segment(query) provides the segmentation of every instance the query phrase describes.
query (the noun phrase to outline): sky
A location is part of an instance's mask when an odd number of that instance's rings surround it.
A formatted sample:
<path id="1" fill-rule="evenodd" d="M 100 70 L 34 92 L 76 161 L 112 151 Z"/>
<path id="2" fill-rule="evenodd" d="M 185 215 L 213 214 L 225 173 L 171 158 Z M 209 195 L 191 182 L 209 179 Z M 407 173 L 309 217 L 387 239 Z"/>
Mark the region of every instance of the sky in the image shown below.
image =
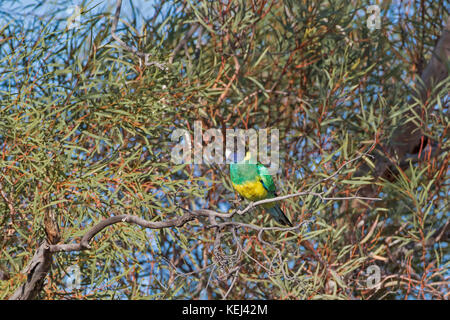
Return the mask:
<path id="1" fill-rule="evenodd" d="M 26 20 L 31 20 L 36 16 L 44 18 L 50 12 L 59 11 L 58 16 L 62 18 L 66 17 L 69 18 L 74 12 L 76 7 L 83 7 L 83 3 L 85 8 L 93 8 L 92 13 L 97 13 L 107 8 L 112 12 L 115 8 L 116 0 L 89 0 L 85 1 L 79 0 L 23 0 L 0 0 L 0 25 L 4 24 L 5 17 L 9 16 L 15 19 Z M 153 12 L 153 6 L 156 2 L 156 0 L 132 0 L 133 5 L 140 8 L 139 13 L 149 17 Z M 131 17 L 131 9 L 130 0 L 122 0 L 121 18 L 127 17 Z"/>

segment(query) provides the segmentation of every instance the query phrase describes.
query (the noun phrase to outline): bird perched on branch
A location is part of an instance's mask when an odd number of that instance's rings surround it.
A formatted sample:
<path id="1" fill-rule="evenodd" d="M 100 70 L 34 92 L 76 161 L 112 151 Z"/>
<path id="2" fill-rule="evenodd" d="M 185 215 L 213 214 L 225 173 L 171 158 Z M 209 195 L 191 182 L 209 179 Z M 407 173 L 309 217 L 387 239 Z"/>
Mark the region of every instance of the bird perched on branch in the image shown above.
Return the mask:
<path id="1" fill-rule="evenodd" d="M 250 161 L 251 156 L 249 151 L 242 162 L 230 164 L 230 176 L 233 187 L 241 196 L 251 201 L 257 201 L 276 197 L 276 187 L 268 170 L 265 166 L 254 161 Z M 281 209 L 278 203 L 274 201 L 266 204 L 261 204 L 279 224 L 291 226 L 292 224 Z"/>

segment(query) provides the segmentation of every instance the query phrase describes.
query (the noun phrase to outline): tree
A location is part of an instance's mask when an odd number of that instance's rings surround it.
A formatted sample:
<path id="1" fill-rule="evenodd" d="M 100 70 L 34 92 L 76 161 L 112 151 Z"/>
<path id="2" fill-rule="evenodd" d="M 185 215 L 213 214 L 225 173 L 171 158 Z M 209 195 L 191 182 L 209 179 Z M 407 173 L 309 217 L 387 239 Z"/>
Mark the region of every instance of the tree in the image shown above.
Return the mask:
<path id="1" fill-rule="evenodd" d="M 361 1 L 242 1 L 161 1 L 150 11 L 121 0 L 103 8 L 84 1 L 78 8 L 81 16 L 61 17 L 58 4 L 49 9 L 44 0 L 24 9 L 45 12 L 45 16 L 22 16 L 3 11 L 0 45 L 1 72 L 0 81 L 0 205 L 1 219 L 0 290 L 2 298 L 17 299 L 140 299 L 202 298 L 217 299 L 299 299 L 448 298 L 448 159 L 448 113 L 450 22 L 444 1 L 382 2 L 378 27 L 376 9 Z M 216 127 L 225 137 L 227 129 L 279 129 L 280 167 L 276 181 L 282 206 L 295 227 L 280 228 L 254 203 L 243 202 L 233 193 L 226 164 L 174 164 L 171 153 L 178 141 L 171 136 L 176 129 L 186 129 L 185 143 L 194 136 L 194 122 L 200 121 L 204 130 Z"/>

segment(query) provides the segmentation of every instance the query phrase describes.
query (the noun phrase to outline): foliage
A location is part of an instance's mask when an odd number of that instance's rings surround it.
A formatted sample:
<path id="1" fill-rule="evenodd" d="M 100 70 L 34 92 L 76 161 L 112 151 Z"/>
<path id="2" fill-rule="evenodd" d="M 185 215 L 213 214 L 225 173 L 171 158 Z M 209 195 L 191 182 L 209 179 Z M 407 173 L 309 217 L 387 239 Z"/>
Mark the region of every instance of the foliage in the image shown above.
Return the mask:
<path id="1" fill-rule="evenodd" d="M 40 299 L 199 299 L 295 299 L 448 298 L 449 238 L 435 234 L 448 224 L 448 93 L 449 80 L 435 87 L 438 94 L 421 105 L 422 114 L 410 114 L 414 83 L 430 56 L 448 13 L 443 1 L 382 1 L 382 28 L 371 31 L 367 28 L 366 1 L 257 0 L 209 1 L 160 1 L 151 16 L 146 16 L 138 6 L 122 13 L 117 33 L 123 41 L 164 66 L 152 65 L 118 45 L 110 35 L 114 9 L 83 2 L 81 24 L 71 30 L 54 9 L 42 17 L 12 19 L 3 11 L 0 16 L 8 23 L 0 27 L 0 210 L 1 244 L 0 267 L 5 277 L 0 282 L 0 296 L 7 299 L 27 277 L 21 273 L 46 235 L 43 220 L 47 211 L 56 213 L 62 243 L 77 242 L 92 225 L 111 215 L 132 214 L 150 221 L 163 221 L 182 215 L 185 211 L 203 208 L 223 212 L 244 207 L 231 188 L 226 165 L 176 165 L 171 162 L 172 132 L 180 128 L 193 132 L 194 121 L 202 121 L 203 129 L 266 128 L 280 130 L 281 169 L 276 179 L 280 196 L 307 190 L 325 191 L 328 196 L 344 197 L 357 194 L 359 187 L 373 183 L 369 176 L 356 177 L 353 173 L 371 158 L 364 157 L 344 167 L 334 178 L 316 184 L 368 149 L 378 137 L 388 137 L 403 123 L 416 121 L 429 144 L 422 144 L 416 161 L 408 160 L 406 167 L 399 163 L 392 179 L 376 181 L 381 202 L 368 201 L 366 210 L 352 207 L 350 201 L 324 201 L 312 195 L 284 200 L 281 206 L 298 229 L 289 231 L 252 229 L 244 227 L 212 228 L 200 218 L 178 228 L 146 229 L 127 223 L 114 224 L 95 236 L 88 251 L 57 253 Z M 241 216 L 233 216 L 233 221 L 268 227 L 275 223 L 259 209 Z M 67 288 L 68 267 L 75 265 L 81 269 L 81 288 Z M 368 287 L 369 267 L 375 265 L 381 270 L 381 284 L 375 288 Z M 439 153 L 431 153 L 431 140 L 439 147 Z M 186 36 L 193 25 L 198 27 L 191 37 Z"/>

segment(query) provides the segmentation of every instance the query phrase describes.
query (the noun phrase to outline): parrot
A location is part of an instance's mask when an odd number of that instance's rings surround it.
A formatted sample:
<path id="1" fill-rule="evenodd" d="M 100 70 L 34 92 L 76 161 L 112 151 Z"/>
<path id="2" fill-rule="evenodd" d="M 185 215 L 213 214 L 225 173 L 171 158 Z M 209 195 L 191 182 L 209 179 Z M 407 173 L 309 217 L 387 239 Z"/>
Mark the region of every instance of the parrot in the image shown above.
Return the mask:
<path id="1" fill-rule="evenodd" d="M 250 162 L 251 156 L 248 151 L 243 161 L 237 163 L 235 162 L 230 163 L 230 177 L 234 190 L 245 199 L 252 201 L 257 201 L 272 198 L 276 196 L 276 187 L 272 178 L 267 168 L 263 165 L 254 161 Z M 272 202 L 262 205 L 279 224 L 292 227 L 292 224 L 281 209 L 277 202 Z"/>

